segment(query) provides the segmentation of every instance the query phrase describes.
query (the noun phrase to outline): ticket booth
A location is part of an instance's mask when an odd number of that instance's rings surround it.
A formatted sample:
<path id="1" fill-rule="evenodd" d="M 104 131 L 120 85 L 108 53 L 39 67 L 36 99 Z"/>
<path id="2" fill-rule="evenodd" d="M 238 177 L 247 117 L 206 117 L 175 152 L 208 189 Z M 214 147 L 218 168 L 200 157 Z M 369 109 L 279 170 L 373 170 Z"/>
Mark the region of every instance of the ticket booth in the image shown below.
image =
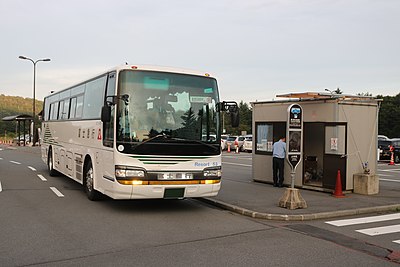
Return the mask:
<path id="1" fill-rule="evenodd" d="M 272 183 L 272 145 L 281 136 L 286 134 L 288 114 L 288 107 L 294 103 L 299 104 L 303 110 L 303 130 L 300 142 L 302 156 L 297 168 L 295 179 L 295 187 L 306 188 L 323 191 L 331 191 L 335 189 L 339 170 L 343 191 L 350 191 L 354 190 L 353 175 L 360 173 L 376 173 L 377 163 L 377 154 L 378 112 L 379 100 L 371 97 L 321 93 L 308 93 L 292 93 L 278 96 L 281 100 L 251 103 L 253 108 L 253 180 L 261 182 Z M 286 161 L 284 184 L 290 185 L 290 167 Z M 286 142 L 292 142 L 288 136 Z"/>

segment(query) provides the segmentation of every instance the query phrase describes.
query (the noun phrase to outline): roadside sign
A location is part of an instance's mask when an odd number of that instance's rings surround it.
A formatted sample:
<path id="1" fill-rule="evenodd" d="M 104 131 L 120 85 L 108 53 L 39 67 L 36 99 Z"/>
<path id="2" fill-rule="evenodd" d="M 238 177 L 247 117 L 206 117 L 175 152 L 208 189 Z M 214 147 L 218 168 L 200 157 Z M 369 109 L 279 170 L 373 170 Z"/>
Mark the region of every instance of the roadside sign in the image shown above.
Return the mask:
<path id="1" fill-rule="evenodd" d="M 303 117 L 302 110 L 301 106 L 297 104 L 292 104 L 288 109 L 288 124 L 286 136 L 287 136 L 286 140 L 287 146 L 287 159 L 291 165 L 293 171 L 295 170 L 298 164 L 301 160 L 302 150 L 301 152 L 302 146 L 302 126 L 303 122 L 302 117 Z"/>
<path id="2" fill-rule="evenodd" d="M 292 188 L 294 188 L 294 179 L 296 168 L 300 162 L 302 158 L 302 134 L 303 116 L 302 107 L 297 104 L 293 104 L 288 107 L 288 119 L 286 137 L 286 143 L 287 149 L 286 158 L 290 165 L 292 169 L 291 173 L 292 183 Z"/>

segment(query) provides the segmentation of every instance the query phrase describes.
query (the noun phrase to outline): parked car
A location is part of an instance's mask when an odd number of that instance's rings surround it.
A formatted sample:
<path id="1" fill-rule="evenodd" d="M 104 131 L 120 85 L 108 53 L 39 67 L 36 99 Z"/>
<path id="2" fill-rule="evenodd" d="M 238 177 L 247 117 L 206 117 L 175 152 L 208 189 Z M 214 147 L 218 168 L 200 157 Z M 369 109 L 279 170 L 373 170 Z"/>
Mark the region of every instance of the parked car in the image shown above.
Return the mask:
<path id="1" fill-rule="evenodd" d="M 227 147 L 226 143 L 229 136 L 227 135 L 221 135 L 221 150 L 226 150 L 227 148 Z"/>
<path id="2" fill-rule="evenodd" d="M 230 146 L 230 150 L 235 150 L 235 141 L 237 141 L 239 149 L 240 150 L 242 150 L 243 143 L 245 138 L 244 136 L 229 136 L 227 140 L 227 147 Z"/>
<path id="3" fill-rule="evenodd" d="M 391 139 L 391 145 L 393 146 L 394 158 L 394 162 L 396 163 L 400 163 L 400 138 L 393 138 L 395 139 Z"/>
<path id="4" fill-rule="evenodd" d="M 378 135 L 377 138 L 378 136 L 378 140 L 389 140 L 389 138 L 387 136 L 383 135 Z"/>
<path id="5" fill-rule="evenodd" d="M 378 157 L 382 160 L 383 159 L 390 159 L 391 155 L 390 151 L 390 147 L 392 143 L 392 141 L 390 139 L 386 140 L 382 140 L 378 139 L 378 150 L 379 148 L 380 157 Z"/>
<path id="6" fill-rule="evenodd" d="M 249 153 L 252 152 L 252 135 L 246 135 L 243 143 L 242 150 L 242 151 L 249 152 Z"/>

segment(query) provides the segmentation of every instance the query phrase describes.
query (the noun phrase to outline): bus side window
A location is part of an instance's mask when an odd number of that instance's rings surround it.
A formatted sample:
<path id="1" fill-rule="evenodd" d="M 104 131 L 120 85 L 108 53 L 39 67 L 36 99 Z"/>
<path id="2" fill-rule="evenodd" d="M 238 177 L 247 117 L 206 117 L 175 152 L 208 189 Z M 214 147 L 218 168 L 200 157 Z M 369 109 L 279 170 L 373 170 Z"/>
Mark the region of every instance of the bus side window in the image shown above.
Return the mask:
<path id="1" fill-rule="evenodd" d="M 69 118 L 72 119 L 76 118 L 75 117 L 76 108 L 77 102 L 77 98 L 75 97 L 71 99 L 70 110 Z"/>
<path id="2" fill-rule="evenodd" d="M 77 97 L 76 109 L 75 114 L 75 118 L 80 118 L 82 117 L 83 107 L 83 95 L 81 95 Z"/>
<path id="3" fill-rule="evenodd" d="M 60 120 L 62 120 L 64 115 L 63 116 L 64 106 L 64 101 L 60 101 L 59 108 L 59 114 L 57 119 Z"/>
<path id="4" fill-rule="evenodd" d="M 55 108 L 52 108 L 51 120 L 57 120 L 58 116 L 59 104 L 59 102 L 56 102 L 51 105 L 55 104 L 54 105 L 53 107 Z"/>
<path id="5" fill-rule="evenodd" d="M 51 120 L 52 110 L 53 112 L 54 107 L 54 103 L 50 104 L 50 105 L 47 116 L 47 120 Z"/>

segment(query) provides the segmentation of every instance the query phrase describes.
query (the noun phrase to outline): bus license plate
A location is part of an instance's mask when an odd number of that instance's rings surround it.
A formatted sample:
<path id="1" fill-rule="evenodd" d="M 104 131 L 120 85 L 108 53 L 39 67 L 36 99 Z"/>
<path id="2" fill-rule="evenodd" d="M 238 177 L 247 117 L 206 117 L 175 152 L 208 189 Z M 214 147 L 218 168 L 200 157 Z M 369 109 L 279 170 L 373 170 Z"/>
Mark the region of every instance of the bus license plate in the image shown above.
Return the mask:
<path id="1" fill-rule="evenodd" d="M 168 173 L 159 173 L 157 176 L 158 180 L 181 180 L 179 179 L 188 180 L 193 179 L 193 173 L 185 173 L 172 172 Z"/>
<path id="2" fill-rule="evenodd" d="M 164 199 L 170 199 L 183 198 L 184 196 L 184 194 L 185 188 L 167 188 L 169 189 L 165 189 L 164 194 Z"/>

